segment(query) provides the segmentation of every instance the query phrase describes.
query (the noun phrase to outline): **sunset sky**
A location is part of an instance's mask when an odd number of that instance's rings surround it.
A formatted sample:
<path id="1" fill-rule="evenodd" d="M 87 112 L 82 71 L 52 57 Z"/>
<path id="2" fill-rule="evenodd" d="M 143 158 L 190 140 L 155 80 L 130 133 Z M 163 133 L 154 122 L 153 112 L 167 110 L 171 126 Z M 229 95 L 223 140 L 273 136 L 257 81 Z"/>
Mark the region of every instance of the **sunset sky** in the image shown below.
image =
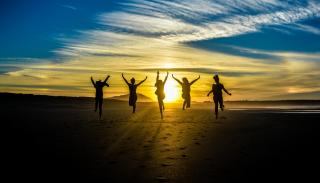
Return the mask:
<path id="1" fill-rule="evenodd" d="M 44 0 L 6 0 L 0 2 L 0 92 L 10 92 L 74 96 L 94 96 L 94 90 L 90 81 L 90 75 L 95 79 L 104 79 L 107 75 L 111 75 L 109 81 L 110 87 L 104 89 L 106 97 L 126 94 L 128 90 L 121 77 L 122 71 L 128 79 L 135 77 L 138 82 L 148 75 L 148 80 L 138 89 L 138 93 L 142 93 L 154 99 L 156 71 L 160 70 L 162 80 L 165 76 L 165 71 L 169 71 L 168 92 L 175 93 L 168 95 L 175 99 L 179 97 L 180 88 L 171 77 L 172 73 L 178 78 L 186 77 L 191 81 L 201 74 L 201 79 L 192 86 L 192 99 L 199 101 L 210 100 L 206 95 L 211 88 L 213 74 L 219 74 L 221 81 L 233 95 L 226 96 L 226 100 L 304 99 L 320 99 L 320 0 L 290 0 L 286 1 L 268 0 L 169 0 L 87 0 Z"/>

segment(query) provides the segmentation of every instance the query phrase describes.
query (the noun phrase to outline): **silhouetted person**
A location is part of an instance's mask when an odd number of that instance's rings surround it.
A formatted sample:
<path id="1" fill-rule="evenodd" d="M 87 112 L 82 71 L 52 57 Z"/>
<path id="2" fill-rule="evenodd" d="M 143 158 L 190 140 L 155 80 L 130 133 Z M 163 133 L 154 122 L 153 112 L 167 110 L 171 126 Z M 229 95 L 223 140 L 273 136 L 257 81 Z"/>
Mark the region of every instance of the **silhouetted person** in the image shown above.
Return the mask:
<path id="1" fill-rule="evenodd" d="M 133 113 L 135 113 L 136 106 L 137 96 L 136 90 L 138 86 L 142 84 L 147 78 L 147 75 L 145 79 L 137 84 L 135 84 L 135 79 L 133 78 L 130 79 L 131 83 L 128 82 L 124 76 L 122 72 L 122 77 L 126 83 L 128 85 L 130 94 L 129 97 L 129 106 L 132 106 L 133 108 Z"/>
<path id="2" fill-rule="evenodd" d="M 164 81 L 160 80 L 159 79 L 159 71 L 157 71 L 157 76 L 155 86 L 157 88 L 155 92 L 156 96 L 157 94 L 158 101 L 161 117 L 162 120 L 163 118 L 163 110 L 165 109 L 163 101 L 165 97 L 164 88 L 165 84 L 167 80 L 169 72 L 168 74 L 168 71 Z"/>
<path id="3" fill-rule="evenodd" d="M 96 113 L 97 109 L 99 105 L 99 119 L 101 119 L 102 113 L 103 96 L 103 87 L 105 86 L 109 87 L 109 84 L 107 84 L 107 80 L 108 80 L 110 76 L 108 75 L 104 81 L 99 80 L 95 82 L 94 81 L 92 77 L 91 76 L 91 81 L 96 90 L 95 103 L 95 111 Z"/>
<path id="4" fill-rule="evenodd" d="M 228 94 L 229 95 L 231 95 L 231 93 L 230 93 L 225 89 L 224 85 L 219 82 L 219 77 L 220 76 L 216 75 L 212 78 L 214 79 L 216 84 L 213 84 L 212 86 L 212 90 L 206 95 L 209 96 L 212 92 L 213 94 L 213 100 L 215 104 L 215 110 L 216 120 L 218 117 L 218 106 L 220 103 L 220 107 L 223 112 L 224 107 L 223 102 L 222 90 Z"/>
<path id="5" fill-rule="evenodd" d="M 191 85 L 197 81 L 199 78 L 200 80 L 200 74 L 198 78 L 189 83 L 188 79 L 185 77 L 182 78 L 183 82 L 182 82 L 173 76 L 173 73 L 172 75 L 173 79 L 175 79 L 182 87 L 182 97 L 184 100 L 183 105 L 183 109 L 182 107 L 183 111 L 185 108 L 190 108 L 191 104 L 191 98 L 190 94 L 191 88 L 190 90 Z"/>

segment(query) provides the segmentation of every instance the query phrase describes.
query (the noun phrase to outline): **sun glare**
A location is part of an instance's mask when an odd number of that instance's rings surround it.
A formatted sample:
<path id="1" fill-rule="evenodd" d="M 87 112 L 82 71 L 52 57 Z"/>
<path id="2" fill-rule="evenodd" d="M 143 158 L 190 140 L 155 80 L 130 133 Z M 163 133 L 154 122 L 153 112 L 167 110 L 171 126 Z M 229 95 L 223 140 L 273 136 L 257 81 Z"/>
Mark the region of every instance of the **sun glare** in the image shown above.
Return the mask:
<path id="1" fill-rule="evenodd" d="M 166 82 L 164 90 L 165 90 L 165 96 L 166 94 L 165 101 L 168 102 L 173 102 L 178 100 L 180 96 L 179 85 L 178 87 L 177 83 L 170 78 L 168 78 L 167 82 Z"/>

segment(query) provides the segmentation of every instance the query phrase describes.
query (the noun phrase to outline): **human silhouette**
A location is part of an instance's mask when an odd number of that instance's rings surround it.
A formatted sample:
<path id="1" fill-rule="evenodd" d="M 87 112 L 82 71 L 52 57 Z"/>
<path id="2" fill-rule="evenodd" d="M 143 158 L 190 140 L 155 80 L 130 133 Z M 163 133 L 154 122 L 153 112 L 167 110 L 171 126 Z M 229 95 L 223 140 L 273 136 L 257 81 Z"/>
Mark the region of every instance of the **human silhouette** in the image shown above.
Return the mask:
<path id="1" fill-rule="evenodd" d="M 128 82 L 124 76 L 122 72 L 122 77 L 126 83 L 128 85 L 130 94 L 129 97 L 129 106 L 132 106 L 133 108 L 133 113 L 135 113 L 137 97 L 137 92 L 136 94 L 137 87 L 143 83 L 147 78 L 147 75 L 146 78 L 137 84 L 135 84 L 135 78 L 131 78 L 131 83 Z"/>
<path id="2" fill-rule="evenodd" d="M 161 117 L 162 120 L 163 118 L 163 112 L 165 108 L 164 105 L 163 101 L 165 97 L 164 88 L 165 84 L 167 80 L 169 72 L 168 74 L 168 71 L 164 81 L 160 80 L 159 79 L 159 71 L 157 71 L 157 76 L 155 85 L 156 89 L 155 94 L 157 95 L 158 101 Z"/>
<path id="3" fill-rule="evenodd" d="M 176 78 L 175 78 L 173 74 L 172 75 L 173 79 L 175 79 L 182 87 L 182 97 L 184 100 L 183 104 L 183 108 L 181 109 L 185 110 L 185 108 L 190 108 L 191 104 L 191 98 L 190 94 L 191 88 L 190 88 L 192 84 L 196 82 L 196 81 L 200 79 L 200 74 L 198 78 L 189 83 L 188 79 L 185 77 L 182 78 L 183 82 L 182 82 Z"/>
<path id="4" fill-rule="evenodd" d="M 111 77 L 108 75 L 103 82 L 100 80 L 99 80 L 95 82 L 92 77 L 91 75 L 91 81 L 96 90 L 95 103 L 95 109 L 94 111 L 96 112 L 99 105 L 99 119 L 101 119 L 102 113 L 103 96 L 103 87 L 105 86 L 109 87 L 109 83 L 108 85 L 107 80 Z"/>
<path id="5" fill-rule="evenodd" d="M 214 75 L 213 79 L 215 80 L 215 84 L 212 84 L 212 90 L 206 95 L 209 96 L 212 92 L 213 94 L 213 100 L 215 104 L 215 111 L 216 119 L 218 119 L 218 106 L 219 104 L 222 111 L 224 110 L 223 98 L 222 94 L 222 90 L 228 94 L 229 95 L 231 95 L 231 93 L 230 93 L 225 89 L 224 85 L 219 82 L 219 77 L 218 75 Z"/>

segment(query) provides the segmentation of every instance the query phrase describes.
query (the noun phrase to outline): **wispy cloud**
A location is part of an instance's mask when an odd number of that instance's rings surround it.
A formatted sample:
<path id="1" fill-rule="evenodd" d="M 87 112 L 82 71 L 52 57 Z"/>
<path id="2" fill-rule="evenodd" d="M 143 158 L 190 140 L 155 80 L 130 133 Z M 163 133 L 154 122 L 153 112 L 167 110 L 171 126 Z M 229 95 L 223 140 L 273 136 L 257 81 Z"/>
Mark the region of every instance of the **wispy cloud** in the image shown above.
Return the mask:
<path id="1" fill-rule="evenodd" d="M 61 4 L 58 6 L 62 6 L 61 7 L 69 9 L 75 11 L 78 9 L 74 6 L 66 4 Z"/>
<path id="2" fill-rule="evenodd" d="M 162 72 L 167 72 L 165 71 L 172 72 L 189 72 L 205 74 L 220 74 L 229 77 L 229 76 L 234 77 L 248 76 L 259 75 L 267 74 L 268 73 L 249 71 L 240 71 L 242 70 L 236 71 L 227 71 L 219 69 L 203 68 L 198 68 L 192 67 L 194 68 L 189 68 L 183 67 L 185 68 L 147 68 L 133 69 L 129 69 L 132 71 L 151 72 L 156 73 L 158 70 Z"/>
<path id="3" fill-rule="evenodd" d="M 219 0 L 215 1 L 199 0 L 187 0 L 182 2 L 175 0 L 170 1 L 162 0 L 147 1 L 145 0 L 131 0 L 124 3 L 120 3 L 122 7 L 121 11 L 108 12 L 100 14 L 97 18 L 99 23 L 104 26 L 104 29 L 82 31 L 81 42 L 78 39 L 66 41 L 66 46 L 56 52 L 63 55 L 75 56 L 87 53 L 90 54 L 123 54 L 129 51 L 134 55 L 140 54 L 146 49 L 145 44 L 146 43 L 160 49 L 171 48 L 173 44 L 177 44 L 195 41 L 240 35 L 258 31 L 265 26 L 280 25 L 290 25 L 294 26 L 298 29 L 307 31 L 318 34 L 319 30 L 297 22 L 310 18 L 320 17 L 320 2 L 311 0 L 306 2 L 294 1 L 289 2 L 273 0 L 245 0 L 241 1 L 233 0 Z M 134 44 L 135 48 L 128 46 Z"/>

